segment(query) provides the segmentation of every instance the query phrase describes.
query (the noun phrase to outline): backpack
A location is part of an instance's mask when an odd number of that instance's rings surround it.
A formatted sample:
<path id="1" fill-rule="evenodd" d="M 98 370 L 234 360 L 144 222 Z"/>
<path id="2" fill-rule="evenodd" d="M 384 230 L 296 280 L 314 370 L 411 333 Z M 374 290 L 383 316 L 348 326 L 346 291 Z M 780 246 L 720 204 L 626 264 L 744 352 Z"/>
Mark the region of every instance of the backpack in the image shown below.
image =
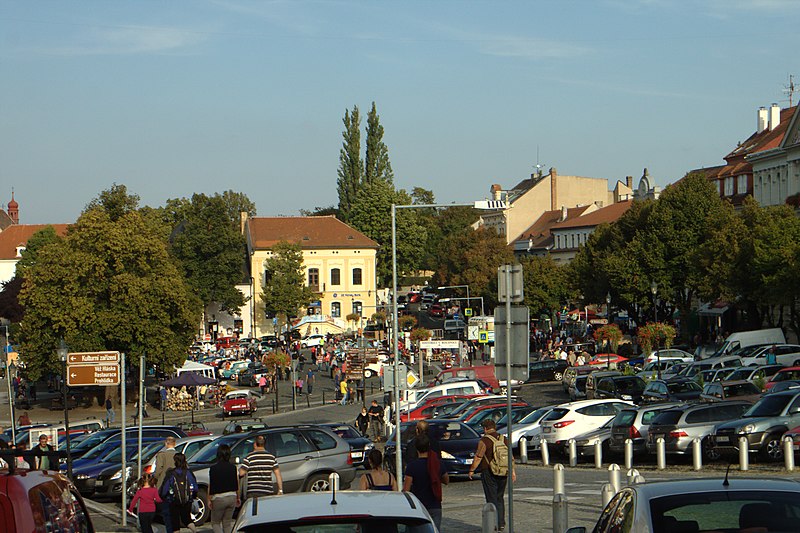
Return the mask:
<path id="1" fill-rule="evenodd" d="M 188 472 L 184 470 L 179 472 L 173 472 L 169 488 L 169 499 L 174 502 L 181 505 L 187 504 L 193 500 L 191 483 L 190 482 Z"/>
<path id="2" fill-rule="evenodd" d="M 498 439 L 488 434 L 485 436 L 493 442 L 493 451 L 492 458 L 489 462 L 489 467 L 492 473 L 497 476 L 506 477 L 508 474 L 508 448 L 505 442 L 502 438 Z"/>

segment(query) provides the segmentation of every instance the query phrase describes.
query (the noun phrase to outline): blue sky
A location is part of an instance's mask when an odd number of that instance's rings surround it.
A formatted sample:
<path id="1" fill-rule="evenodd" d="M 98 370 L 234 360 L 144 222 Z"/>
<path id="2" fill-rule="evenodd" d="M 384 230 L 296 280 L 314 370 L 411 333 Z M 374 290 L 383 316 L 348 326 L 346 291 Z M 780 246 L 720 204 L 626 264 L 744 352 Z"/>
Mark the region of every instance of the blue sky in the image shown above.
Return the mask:
<path id="1" fill-rule="evenodd" d="M 723 156 L 755 130 L 757 107 L 774 103 L 789 105 L 783 90 L 791 73 L 800 76 L 798 61 L 800 0 L 617 0 L 496 2 L 482 1 L 246 1 L 242 0 L 146 1 L 1 1 L 0 6 L 0 202 L 6 204 L 14 186 L 23 223 L 73 222 L 89 200 L 114 183 L 123 183 L 147 205 L 161 206 L 166 199 L 233 189 L 245 193 L 256 203 L 259 215 L 296 215 L 300 209 L 337 204 L 336 177 L 344 111 L 356 104 L 365 112 L 376 101 L 398 188 L 431 188 L 440 202 L 462 202 L 485 198 L 493 182 L 509 187 L 528 176 L 538 162 L 562 173 L 615 179 L 638 178 L 646 166 L 659 186 L 673 182 L 691 168 L 721 163 Z"/>

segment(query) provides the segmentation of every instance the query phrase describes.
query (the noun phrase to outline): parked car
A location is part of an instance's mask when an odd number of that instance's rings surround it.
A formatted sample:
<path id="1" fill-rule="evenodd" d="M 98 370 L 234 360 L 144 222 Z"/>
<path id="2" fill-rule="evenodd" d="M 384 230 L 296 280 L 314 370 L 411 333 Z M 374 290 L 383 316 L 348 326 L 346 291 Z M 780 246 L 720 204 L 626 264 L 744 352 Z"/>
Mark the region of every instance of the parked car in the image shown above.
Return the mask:
<path id="1" fill-rule="evenodd" d="M 624 453 L 626 439 L 631 439 L 634 454 L 646 453 L 649 426 L 658 414 L 666 409 L 680 405 L 676 403 L 665 403 L 635 408 L 624 408 L 611 420 L 611 433 L 608 445 L 610 451 L 618 453 Z"/>
<path id="2" fill-rule="evenodd" d="M 529 365 L 529 377 L 527 382 L 552 381 L 562 381 L 564 372 L 569 366 L 568 362 L 564 360 L 547 359 L 547 360 L 532 362 Z"/>
<path id="3" fill-rule="evenodd" d="M 176 425 L 187 434 L 188 437 L 208 436 L 213 435 L 213 432 L 206 427 L 204 423 L 199 421 L 193 422 L 180 422 Z"/>
<path id="4" fill-rule="evenodd" d="M 764 365 L 768 363 L 770 351 L 775 354 L 775 363 L 784 366 L 800 366 L 800 345 L 790 344 L 778 344 L 774 345 L 768 345 L 762 346 L 746 357 L 742 357 L 743 365 Z"/>
<path id="5" fill-rule="evenodd" d="M 642 403 L 686 401 L 694 400 L 698 399 L 703 390 L 698 383 L 690 378 L 673 378 L 669 380 L 653 380 L 648 383 L 643 391 L 642 398 Z"/>
<path id="6" fill-rule="evenodd" d="M 482 425 L 483 421 L 490 418 L 494 420 L 496 424 L 507 414 L 507 404 L 501 405 L 482 406 L 469 414 L 462 417 L 462 421 L 464 422 L 479 434 L 483 432 Z M 525 402 L 512 402 L 512 415 L 516 412 L 528 412 L 531 407 Z"/>
<path id="7" fill-rule="evenodd" d="M 319 334 L 313 334 L 306 337 L 301 340 L 301 347 L 306 348 L 317 346 L 323 346 L 325 342 L 325 335 Z"/>
<path id="8" fill-rule="evenodd" d="M 432 303 L 428 309 L 429 316 L 434 317 L 444 317 L 444 309 L 441 305 L 437 303 Z"/>
<path id="9" fill-rule="evenodd" d="M 101 444 L 118 446 L 121 441 L 121 429 L 118 428 L 114 429 L 105 429 L 91 434 L 85 439 L 75 446 L 71 448 L 71 454 L 74 460 L 79 458 L 96 446 Z M 186 432 L 176 426 L 166 426 L 150 425 L 142 427 L 142 433 L 143 439 L 150 440 L 164 439 L 169 436 L 177 438 L 183 438 L 187 436 Z M 138 438 L 138 428 L 130 427 L 126 429 L 126 442 L 132 442 Z"/>
<path id="10" fill-rule="evenodd" d="M 195 503 L 198 510 L 195 524 L 202 524 L 207 521 L 210 513 L 205 504 L 207 496 L 210 466 L 215 462 L 218 447 L 223 444 L 230 446 L 232 460 L 237 464 L 251 452 L 256 436 L 261 435 L 266 437 L 266 449 L 276 457 L 280 465 L 284 492 L 288 493 L 302 491 L 326 491 L 330 488 L 328 478 L 330 473 L 337 472 L 340 478 L 340 488 L 347 489 L 355 478 L 355 470 L 350 453 L 351 449 L 348 443 L 327 428 L 316 426 L 297 426 L 264 429 L 247 433 L 222 436 L 206 445 L 190 460 L 190 468 L 196 476 L 199 490 Z"/>
<path id="11" fill-rule="evenodd" d="M 571 401 L 575 401 L 582 400 L 587 398 L 586 391 L 586 386 L 588 379 L 588 375 L 582 375 L 576 377 L 573 381 L 568 390 L 569 397 Z"/>
<path id="12" fill-rule="evenodd" d="M 257 400 L 261 396 L 249 390 L 234 390 L 226 394 L 222 403 L 223 416 L 243 415 L 241 414 L 251 415 L 258 410 Z"/>
<path id="13" fill-rule="evenodd" d="M 263 419 L 259 418 L 252 418 L 254 419 L 237 420 L 229 422 L 223 429 L 222 435 L 227 435 L 237 433 L 245 433 L 256 430 L 267 429 L 269 426 Z"/>
<path id="14" fill-rule="evenodd" d="M 622 531 L 644 531 L 656 533 L 706 532 L 786 532 L 797 531 L 797 518 L 800 514 L 800 484 L 789 480 L 774 479 L 732 478 L 729 482 L 726 475 L 726 479 L 687 479 L 642 483 L 623 488 L 611 500 L 602 512 L 593 531 L 599 533 Z M 566 533 L 587 533 L 586 527 L 572 527 Z M 632 527 L 615 527 L 625 523 Z"/>
<path id="15" fill-rule="evenodd" d="M 443 470 L 451 475 L 467 475 L 472 464 L 475 450 L 480 439 L 480 435 L 467 425 L 461 422 L 450 420 L 439 420 L 431 419 L 429 423 L 428 433 L 432 440 L 436 440 L 440 445 Z M 385 463 L 389 470 L 394 473 L 397 436 L 396 430 L 389 438 L 385 447 Z M 414 436 L 416 424 L 412 422 L 401 423 L 401 452 L 405 456 L 408 444 Z"/>
<path id="16" fill-rule="evenodd" d="M 714 444 L 721 453 L 730 454 L 739 451 L 739 437 L 747 438 L 749 452 L 758 454 L 763 460 L 776 461 L 784 458 L 781 443 L 781 436 L 792 428 L 800 425 L 800 391 L 792 390 L 765 396 L 755 404 L 739 419 L 716 426 L 713 438 Z"/>
<path id="17" fill-rule="evenodd" d="M 645 359 L 645 363 L 648 363 L 656 361 L 672 360 L 682 362 L 692 362 L 695 360 L 694 355 L 680 349 L 672 348 L 666 348 L 664 349 L 654 350 Z"/>
<path id="18" fill-rule="evenodd" d="M 493 365 L 480 365 L 468 367 L 454 367 L 440 371 L 436 378 L 428 385 L 431 386 L 437 385 L 458 379 L 481 380 L 489 384 L 493 390 L 498 390 L 500 386 L 495 374 L 495 369 Z"/>
<path id="19" fill-rule="evenodd" d="M 229 367 L 224 369 L 220 371 L 220 376 L 225 379 L 238 380 L 240 372 L 246 369 L 251 362 L 247 360 L 239 360 L 231 363 Z"/>
<path id="20" fill-rule="evenodd" d="M 670 407 L 658 413 L 652 421 L 648 430 L 647 449 L 650 453 L 655 453 L 656 447 L 656 439 L 660 437 L 665 440 L 666 453 L 679 455 L 692 454 L 692 443 L 695 438 L 700 439 L 704 456 L 707 460 L 717 460 L 720 456 L 719 451 L 714 447 L 710 437 L 713 433 L 716 424 L 738 419 L 751 407 L 750 403 L 739 401 L 727 401 L 710 404 L 696 404 Z"/>
<path id="21" fill-rule="evenodd" d="M 242 532 L 268 531 L 282 533 L 293 531 L 333 531 L 435 533 L 436 528 L 427 510 L 417 497 L 408 492 L 376 491 L 343 491 L 335 494 L 327 493 L 293 494 L 270 498 L 258 498 L 256 503 L 243 506 L 233 531 Z"/>
<path id="22" fill-rule="evenodd" d="M 661 373 L 661 379 L 671 379 L 677 376 L 692 363 L 686 363 L 676 362 L 669 367 Z"/>
<path id="23" fill-rule="evenodd" d="M 707 402 L 720 401 L 734 399 L 746 401 L 754 403 L 761 398 L 761 391 L 756 385 L 749 381 L 741 380 L 733 381 L 720 381 L 706 384 L 703 389 L 700 399 Z"/>
<path id="24" fill-rule="evenodd" d="M 600 399 L 596 400 L 586 400 L 558 405 L 541 422 L 542 438 L 546 438 L 549 442 L 559 445 L 573 437 L 597 428 L 616 416 L 622 409 L 633 406 L 632 402 L 625 402 L 613 399 Z"/>
<path id="25" fill-rule="evenodd" d="M 611 424 L 613 419 L 606 422 L 601 426 L 588 432 L 577 435 L 568 441 L 561 441 L 561 448 L 560 452 L 564 455 L 569 455 L 570 442 L 574 439 L 576 447 L 576 452 L 579 457 L 595 457 L 595 445 L 599 443 L 601 447 L 601 452 L 603 457 L 607 457 L 610 455 L 609 442 L 611 435 Z"/>
<path id="26" fill-rule="evenodd" d="M 188 461 L 210 442 L 219 437 L 210 435 L 181 438 L 176 441 L 175 449 L 177 453 L 183 453 Z M 148 453 L 143 455 L 142 469 L 144 473 L 152 473 L 155 466 L 155 454 L 165 448 L 163 442 L 157 442 L 151 446 L 156 446 L 155 453 Z M 150 455 L 148 459 L 145 459 L 146 455 Z"/>
<path id="27" fill-rule="evenodd" d="M 250 362 L 244 370 L 241 370 L 238 376 L 238 384 L 241 386 L 256 387 L 262 375 L 268 374 L 269 370 L 259 362 L 255 362 Z"/>
<path id="28" fill-rule="evenodd" d="M 485 382 L 479 379 L 472 379 L 470 380 L 446 381 L 439 385 L 421 389 L 412 389 L 405 391 L 406 400 L 400 402 L 400 409 L 407 411 L 413 409 L 422 403 L 426 399 L 440 396 L 474 394 L 487 394 L 491 387 Z"/>
<path id="29" fill-rule="evenodd" d="M 117 497 L 122 496 L 122 446 L 106 448 L 103 444 L 94 449 L 99 449 L 101 453 L 97 456 L 93 455 L 91 451 L 79 460 L 73 462 L 73 478 L 76 488 L 80 491 L 81 495 L 95 499 Z M 125 457 L 129 465 L 126 469 L 127 482 L 133 482 L 131 462 L 139 452 L 138 441 L 126 445 Z M 154 440 L 144 440 L 143 445 L 153 444 Z M 66 465 L 62 463 L 61 468 L 62 472 L 66 472 Z"/>
<path id="30" fill-rule="evenodd" d="M 666 373 L 675 365 L 681 361 L 678 359 L 665 359 L 667 360 L 653 361 L 645 364 L 641 371 L 636 374 L 639 377 L 646 380 L 661 378 Z"/>
<path id="31" fill-rule="evenodd" d="M 717 382 L 723 380 L 730 373 L 731 369 L 727 368 L 719 368 L 717 369 L 712 369 L 704 370 L 699 373 L 699 377 L 698 381 L 704 384 L 708 383 Z"/>
<path id="32" fill-rule="evenodd" d="M 790 380 L 782 381 L 776 383 L 771 387 L 767 390 L 763 392 L 763 395 L 767 395 L 794 389 L 800 388 L 800 381 Z"/>
<path id="33" fill-rule="evenodd" d="M 587 375 L 587 379 L 585 388 L 586 398 L 589 399 L 594 399 L 596 387 L 600 380 L 606 377 L 619 376 L 623 374 L 621 372 L 614 370 L 610 371 L 602 370 L 598 370 Z"/>
<path id="34" fill-rule="evenodd" d="M 511 448 L 518 450 L 520 440 L 523 438 L 527 439 L 529 450 L 536 450 L 540 448 L 541 430 L 540 423 L 543 418 L 552 411 L 555 406 L 546 406 L 535 410 L 522 418 L 512 426 Z M 501 432 L 499 426 L 497 431 L 504 435 L 506 432 Z"/>
<path id="35" fill-rule="evenodd" d="M 731 381 L 736 380 L 746 380 L 748 381 L 763 380 L 764 383 L 776 373 L 784 367 L 780 365 L 754 365 L 752 366 L 745 366 L 734 369 L 728 374 L 725 376 L 725 380 Z"/>
<path id="36" fill-rule="evenodd" d="M 568 393 L 571 385 L 575 378 L 582 375 L 584 376 L 597 370 L 594 366 L 584 365 L 582 366 L 572 366 L 564 370 L 563 376 L 561 381 L 564 392 Z"/>
<path id="37" fill-rule="evenodd" d="M 601 399 L 613 398 L 627 401 L 631 401 L 638 404 L 642 399 L 642 394 L 645 388 L 646 384 L 642 378 L 635 376 L 610 376 L 603 378 L 597 383 L 595 391 L 595 397 Z"/>
<path id="38" fill-rule="evenodd" d="M 623 363 L 627 363 L 628 359 L 617 354 L 611 353 L 601 353 L 594 356 L 587 364 L 595 366 L 605 366 L 609 368 L 614 368 L 621 367 Z"/>
<path id="39" fill-rule="evenodd" d="M 769 379 L 765 385 L 765 390 L 770 390 L 774 385 L 783 381 L 800 381 L 800 366 L 794 366 L 781 369 Z"/>
<path id="40" fill-rule="evenodd" d="M 326 427 L 348 443 L 350 447 L 350 456 L 355 467 L 369 467 L 367 459 L 368 453 L 374 446 L 373 442 L 368 438 L 363 435 L 354 427 L 348 424 L 343 424 L 327 423 L 319 426 Z"/>
<path id="41" fill-rule="evenodd" d="M 401 421 L 418 420 L 439 417 L 437 416 L 446 417 L 446 414 L 470 400 L 481 395 L 450 395 L 438 397 L 430 398 L 412 410 L 406 413 L 401 413 L 400 417 Z"/>

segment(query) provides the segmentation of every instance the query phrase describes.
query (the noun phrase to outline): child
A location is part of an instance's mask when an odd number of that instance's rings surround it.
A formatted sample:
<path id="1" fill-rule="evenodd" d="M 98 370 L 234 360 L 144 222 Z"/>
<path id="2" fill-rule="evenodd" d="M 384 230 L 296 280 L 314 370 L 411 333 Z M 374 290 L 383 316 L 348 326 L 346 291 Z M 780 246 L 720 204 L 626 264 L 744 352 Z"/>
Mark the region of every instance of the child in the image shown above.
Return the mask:
<path id="1" fill-rule="evenodd" d="M 145 474 L 139 482 L 140 486 L 130 504 L 128 511 L 132 515 L 137 504 L 139 504 L 138 513 L 139 526 L 142 533 L 153 533 L 152 524 L 156 511 L 156 504 L 162 502 L 155 484 L 155 477 L 149 474 Z"/>

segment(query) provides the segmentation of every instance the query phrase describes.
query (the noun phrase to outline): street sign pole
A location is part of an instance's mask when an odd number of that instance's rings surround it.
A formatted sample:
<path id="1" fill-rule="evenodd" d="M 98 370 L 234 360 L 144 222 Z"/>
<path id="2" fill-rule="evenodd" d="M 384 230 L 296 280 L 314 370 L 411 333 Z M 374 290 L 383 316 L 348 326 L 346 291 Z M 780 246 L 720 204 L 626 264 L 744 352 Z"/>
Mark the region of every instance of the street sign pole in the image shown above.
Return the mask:
<path id="1" fill-rule="evenodd" d="M 506 336 L 505 342 L 506 358 L 507 423 L 507 445 L 511 446 L 512 440 L 512 400 L 511 363 L 512 359 L 511 344 L 511 329 L 512 325 L 511 310 L 511 268 L 505 268 L 506 288 L 510 291 L 506 295 L 505 301 L 506 313 L 506 322 L 505 326 Z M 509 533 L 513 533 L 514 529 L 513 518 L 513 453 L 508 453 L 508 509 L 509 513 L 508 526 Z"/>
<path id="2" fill-rule="evenodd" d="M 121 492 L 122 504 L 121 512 L 122 516 L 121 522 L 123 527 L 127 527 L 127 501 L 126 503 L 127 491 L 126 459 L 126 386 L 124 374 L 125 364 L 125 352 L 120 353 L 120 369 L 119 374 L 122 374 L 121 387 L 121 458 L 122 484 Z"/>

